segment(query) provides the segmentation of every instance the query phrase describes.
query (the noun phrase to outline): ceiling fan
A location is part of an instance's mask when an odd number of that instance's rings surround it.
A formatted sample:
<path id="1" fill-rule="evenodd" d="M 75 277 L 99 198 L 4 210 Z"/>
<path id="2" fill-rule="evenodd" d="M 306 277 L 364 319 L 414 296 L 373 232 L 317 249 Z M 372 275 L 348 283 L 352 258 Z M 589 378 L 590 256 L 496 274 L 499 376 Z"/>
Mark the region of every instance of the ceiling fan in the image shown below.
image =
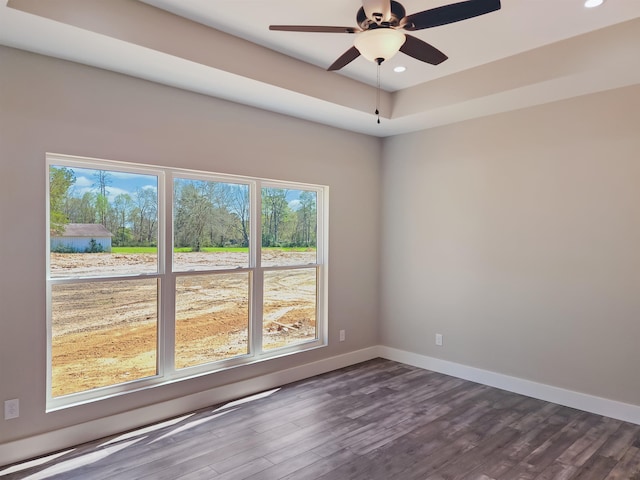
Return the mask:
<path id="1" fill-rule="evenodd" d="M 358 27 L 322 26 L 288 25 L 270 25 L 269 29 L 279 31 L 356 34 L 354 45 L 335 61 L 327 70 L 331 71 L 338 70 L 350 63 L 361 55 L 379 65 L 400 51 L 418 60 L 437 66 L 448 58 L 444 53 L 424 41 L 401 31 L 415 31 L 453 23 L 495 11 L 501 8 L 501 0 L 469 0 L 430 9 L 407 16 L 405 9 L 399 2 L 391 0 L 362 0 L 362 6 L 358 11 L 356 17 Z"/>

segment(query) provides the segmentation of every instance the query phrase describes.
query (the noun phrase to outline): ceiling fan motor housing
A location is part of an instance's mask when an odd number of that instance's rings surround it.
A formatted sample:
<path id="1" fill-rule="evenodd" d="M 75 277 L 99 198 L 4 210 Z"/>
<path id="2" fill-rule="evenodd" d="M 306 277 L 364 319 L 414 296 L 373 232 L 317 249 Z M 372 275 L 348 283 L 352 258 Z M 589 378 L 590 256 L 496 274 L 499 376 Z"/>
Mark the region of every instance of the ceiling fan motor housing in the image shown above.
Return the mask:
<path id="1" fill-rule="evenodd" d="M 405 9 L 399 2 L 391 1 L 391 10 L 387 20 L 385 12 L 379 12 L 375 11 L 370 13 L 371 17 L 368 17 L 363 6 L 358 10 L 356 18 L 357 23 L 362 30 L 367 30 L 382 27 L 398 27 L 401 21 L 406 15 Z"/>

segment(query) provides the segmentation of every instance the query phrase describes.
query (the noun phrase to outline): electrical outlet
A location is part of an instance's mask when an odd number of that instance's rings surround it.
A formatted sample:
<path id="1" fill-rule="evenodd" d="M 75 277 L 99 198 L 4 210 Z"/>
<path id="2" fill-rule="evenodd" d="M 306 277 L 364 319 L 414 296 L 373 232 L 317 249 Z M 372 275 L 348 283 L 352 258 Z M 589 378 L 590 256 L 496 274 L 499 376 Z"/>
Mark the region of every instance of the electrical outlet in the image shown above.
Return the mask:
<path id="1" fill-rule="evenodd" d="M 4 401 L 4 419 L 7 420 L 17 418 L 19 417 L 19 399 L 13 399 Z"/>
<path id="2" fill-rule="evenodd" d="M 435 336 L 435 344 L 438 346 L 443 346 L 443 335 L 441 334 L 436 333 Z"/>
<path id="3" fill-rule="evenodd" d="M 341 342 L 345 341 L 346 336 L 345 331 L 346 330 L 340 330 L 339 333 L 339 341 Z"/>

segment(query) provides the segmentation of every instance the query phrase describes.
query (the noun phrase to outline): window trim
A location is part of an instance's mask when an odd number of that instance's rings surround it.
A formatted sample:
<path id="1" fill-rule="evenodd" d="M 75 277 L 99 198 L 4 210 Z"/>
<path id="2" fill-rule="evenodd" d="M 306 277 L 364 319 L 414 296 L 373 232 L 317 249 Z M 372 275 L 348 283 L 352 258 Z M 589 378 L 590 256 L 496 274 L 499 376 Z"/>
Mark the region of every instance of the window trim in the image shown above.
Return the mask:
<path id="1" fill-rule="evenodd" d="M 71 407 L 194 378 L 327 346 L 328 342 L 328 186 L 202 171 L 108 160 L 51 153 L 46 153 L 46 160 L 46 313 L 47 345 L 46 406 L 47 412 Z M 155 273 L 86 277 L 51 277 L 50 250 L 49 172 L 51 166 L 58 166 L 117 171 L 138 174 L 153 175 L 158 178 L 158 247 L 157 269 Z M 158 283 L 156 375 L 57 397 L 52 397 L 52 285 L 66 283 L 87 283 L 103 281 L 145 279 L 154 277 Z M 174 178 L 179 178 L 244 184 L 249 186 L 250 210 L 249 262 L 246 268 L 239 268 L 187 271 L 173 271 L 173 200 Z M 175 369 L 175 310 L 176 280 L 179 276 L 236 273 L 249 272 L 249 354 L 179 369 Z M 312 191 L 316 193 L 316 263 L 262 267 L 261 199 L 263 187 Z M 262 312 L 264 271 L 310 268 L 316 269 L 316 338 L 265 351 L 262 348 L 263 317 Z"/>

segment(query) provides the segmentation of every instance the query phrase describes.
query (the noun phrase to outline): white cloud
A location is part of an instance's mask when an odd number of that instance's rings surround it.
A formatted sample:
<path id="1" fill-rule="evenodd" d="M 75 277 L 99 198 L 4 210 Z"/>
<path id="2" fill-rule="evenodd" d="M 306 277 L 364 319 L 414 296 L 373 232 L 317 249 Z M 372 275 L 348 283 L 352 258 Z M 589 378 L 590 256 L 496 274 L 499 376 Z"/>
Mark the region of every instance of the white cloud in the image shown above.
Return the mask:
<path id="1" fill-rule="evenodd" d="M 291 210 L 296 211 L 301 208 L 301 204 L 300 200 L 296 199 L 293 200 L 288 203 L 290 204 L 288 204 Z"/>
<path id="2" fill-rule="evenodd" d="M 113 202 L 116 197 L 121 194 L 125 194 L 131 196 L 131 192 L 128 191 L 120 188 L 114 187 L 109 186 L 108 188 L 107 186 L 107 195 L 109 202 Z"/>
<path id="3" fill-rule="evenodd" d="M 78 176 L 80 177 L 76 177 L 76 180 L 74 185 L 78 187 L 90 187 L 92 186 L 94 182 L 88 178 L 84 176 Z"/>
<path id="4" fill-rule="evenodd" d="M 116 171 L 111 171 L 111 170 L 107 172 L 109 176 L 114 178 L 128 180 L 136 179 L 142 177 L 147 177 L 156 178 L 155 176 L 151 175 L 142 174 Z"/>

